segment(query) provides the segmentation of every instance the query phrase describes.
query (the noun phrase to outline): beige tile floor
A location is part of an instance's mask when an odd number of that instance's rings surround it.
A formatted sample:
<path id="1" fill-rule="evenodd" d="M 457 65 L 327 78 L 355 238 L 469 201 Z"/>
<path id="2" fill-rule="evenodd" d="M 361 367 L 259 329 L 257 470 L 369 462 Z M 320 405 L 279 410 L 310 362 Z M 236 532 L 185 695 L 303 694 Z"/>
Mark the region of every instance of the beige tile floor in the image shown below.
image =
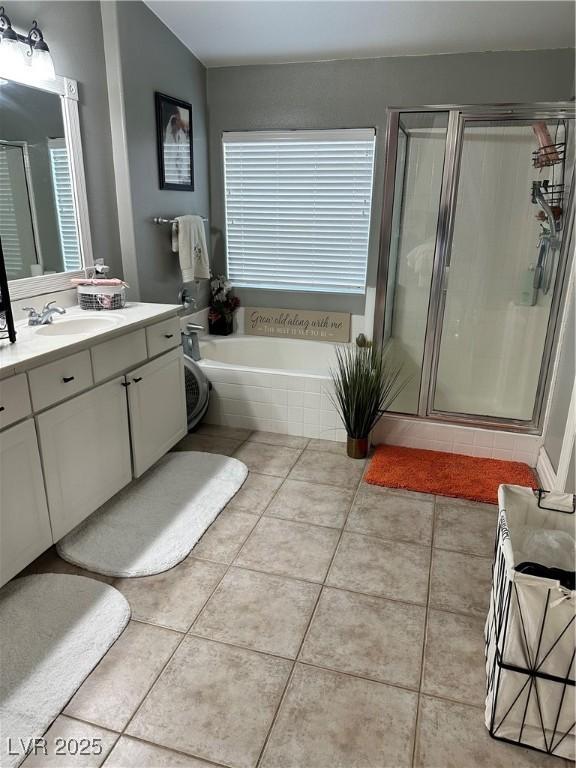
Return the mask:
<path id="1" fill-rule="evenodd" d="M 248 480 L 183 563 L 162 574 L 134 579 L 103 579 L 123 591 L 132 606 L 132 622 L 54 722 L 47 737 L 101 738 L 102 754 L 77 758 L 29 758 L 24 766 L 107 768 L 211 768 L 398 768 L 411 765 L 429 768 L 518 768 L 526 766 L 562 766 L 563 761 L 491 740 L 483 724 L 484 670 L 482 627 L 487 606 L 496 511 L 491 506 L 369 486 L 362 481 L 364 462 L 349 460 L 338 443 L 207 426 L 180 442 L 177 450 L 202 450 L 236 455 L 250 467 Z M 79 572 L 49 551 L 26 571 Z"/>

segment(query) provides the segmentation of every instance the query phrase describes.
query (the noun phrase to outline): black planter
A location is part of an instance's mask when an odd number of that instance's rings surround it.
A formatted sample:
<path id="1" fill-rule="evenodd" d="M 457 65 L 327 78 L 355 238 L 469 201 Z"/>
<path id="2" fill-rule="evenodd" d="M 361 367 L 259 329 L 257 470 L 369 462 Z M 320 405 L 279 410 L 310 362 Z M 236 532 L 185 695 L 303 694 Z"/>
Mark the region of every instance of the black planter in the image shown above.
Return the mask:
<path id="1" fill-rule="evenodd" d="M 233 315 L 227 316 L 222 315 L 218 320 L 209 320 L 209 333 L 212 335 L 220 335 L 225 336 L 233 333 Z"/>

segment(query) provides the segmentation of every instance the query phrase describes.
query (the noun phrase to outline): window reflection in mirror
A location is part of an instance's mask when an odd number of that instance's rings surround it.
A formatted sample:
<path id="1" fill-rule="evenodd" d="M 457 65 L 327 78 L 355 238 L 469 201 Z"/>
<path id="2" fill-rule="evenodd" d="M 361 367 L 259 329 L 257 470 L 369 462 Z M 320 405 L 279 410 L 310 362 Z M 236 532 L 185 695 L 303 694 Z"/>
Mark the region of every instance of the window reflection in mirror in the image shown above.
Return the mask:
<path id="1" fill-rule="evenodd" d="M 4 81 L 0 86 L 0 233 L 8 280 L 81 269 L 82 262 L 72 181 L 68 157 L 60 97 L 22 84 Z"/>

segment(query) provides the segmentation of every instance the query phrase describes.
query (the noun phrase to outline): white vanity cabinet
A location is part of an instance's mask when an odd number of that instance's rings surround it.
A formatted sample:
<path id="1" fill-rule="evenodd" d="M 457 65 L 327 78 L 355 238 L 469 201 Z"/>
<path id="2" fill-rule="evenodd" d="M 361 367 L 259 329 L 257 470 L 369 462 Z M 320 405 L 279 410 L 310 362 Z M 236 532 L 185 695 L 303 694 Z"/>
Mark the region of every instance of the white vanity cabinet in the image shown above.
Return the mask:
<path id="1" fill-rule="evenodd" d="M 187 433 L 183 359 L 176 306 L 133 304 L 120 315 L 126 331 L 106 333 L 80 344 L 62 344 L 53 355 L 43 355 L 36 364 L 19 362 L 13 372 L 1 371 L 4 360 L 0 357 L 0 492 L 0 586 L 46 550 L 157 461 Z M 6 350 L 15 357 L 33 350 L 32 334 L 28 344 Z"/>
<path id="2" fill-rule="evenodd" d="M 165 453 L 187 433 L 183 361 L 181 349 L 177 348 L 130 372 L 126 377 L 131 429 L 134 476 L 138 477 Z"/>
<path id="3" fill-rule="evenodd" d="M 123 377 L 119 377 L 36 416 L 44 469 L 50 516 L 55 542 L 130 482 L 132 476 L 127 404 Z"/>
<path id="4" fill-rule="evenodd" d="M 29 418 L 19 424 L 0 433 L 0 585 L 5 583 L 52 544 L 52 536 L 47 506 L 36 432 L 33 419 Z"/>

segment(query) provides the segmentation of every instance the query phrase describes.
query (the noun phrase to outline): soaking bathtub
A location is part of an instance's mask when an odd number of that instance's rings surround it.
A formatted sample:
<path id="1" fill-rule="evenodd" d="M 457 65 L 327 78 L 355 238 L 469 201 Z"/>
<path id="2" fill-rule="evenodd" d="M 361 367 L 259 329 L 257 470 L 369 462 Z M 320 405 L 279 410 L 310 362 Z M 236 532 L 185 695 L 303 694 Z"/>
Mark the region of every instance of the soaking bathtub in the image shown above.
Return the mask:
<path id="1" fill-rule="evenodd" d="M 224 338 L 205 337 L 200 339 L 201 367 L 213 386 L 210 405 L 205 419 L 208 423 L 308 437 L 344 441 L 346 436 L 340 419 L 328 395 L 333 391 L 329 369 L 335 365 L 335 345 L 327 342 L 272 338 L 243 335 L 232 335 Z"/>

